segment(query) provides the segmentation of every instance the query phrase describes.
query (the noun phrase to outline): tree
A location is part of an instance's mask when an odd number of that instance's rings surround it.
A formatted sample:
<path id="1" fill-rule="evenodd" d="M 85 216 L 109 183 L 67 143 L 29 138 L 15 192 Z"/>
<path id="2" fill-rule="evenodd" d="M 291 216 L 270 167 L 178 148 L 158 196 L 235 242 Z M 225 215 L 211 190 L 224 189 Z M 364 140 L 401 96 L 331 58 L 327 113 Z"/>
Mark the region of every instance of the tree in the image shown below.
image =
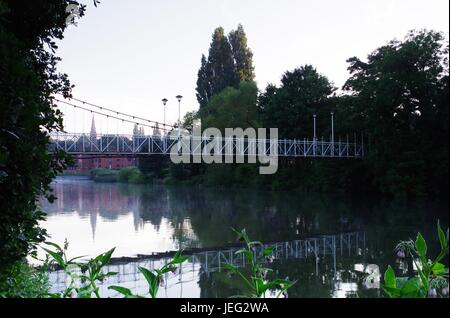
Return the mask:
<path id="1" fill-rule="evenodd" d="M 211 90 L 213 95 L 223 90 L 224 88 L 237 85 L 236 77 L 234 71 L 234 63 L 230 44 L 227 38 L 224 34 L 223 28 L 219 27 L 214 32 L 210 49 L 209 48 L 208 63 L 208 67 L 209 69 Z"/>
<path id="2" fill-rule="evenodd" d="M 42 194 L 50 200 L 55 199 L 51 194 L 50 183 L 57 173 L 62 171 L 69 162 L 69 158 L 62 152 L 49 154 L 46 149 L 50 141 L 49 132 L 62 130 L 63 126 L 61 112 L 55 108 L 52 95 L 58 93 L 66 97 L 70 96 L 71 86 L 66 75 L 56 72 L 56 66 L 59 59 L 55 54 L 56 46 L 54 39 L 62 40 L 68 16 L 66 9 L 69 4 L 78 6 L 82 17 L 85 7 L 75 1 L 61 0 L 38 0 L 34 1 L 18 0 L 0 0 L 0 277 L 13 264 L 35 250 L 36 244 L 44 240 L 46 232 L 37 224 L 45 218 L 45 213 L 39 210 L 36 202 Z"/>
<path id="3" fill-rule="evenodd" d="M 196 120 L 198 119 L 198 112 L 196 111 L 191 111 L 186 113 L 182 121 L 182 127 L 191 133 L 192 133 L 193 129 L 196 124 Z"/>
<path id="4" fill-rule="evenodd" d="M 238 29 L 230 33 L 227 38 L 222 27 L 216 28 L 213 34 L 208 56 L 202 55 L 200 68 L 198 72 L 196 95 L 201 108 L 205 107 L 209 102 L 213 96 L 219 93 L 227 87 L 238 87 L 240 81 L 252 81 L 254 78 L 252 59 L 252 53 L 247 46 L 247 40 L 242 25 L 239 25 Z"/>
<path id="5" fill-rule="evenodd" d="M 201 62 L 201 66 L 198 72 L 197 87 L 196 89 L 197 93 L 196 92 L 197 99 L 201 108 L 207 105 L 212 94 L 212 90 L 210 82 L 210 68 L 208 63 L 204 54 L 202 54 Z"/>
<path id="6" fill-rule="evenodd" d="M 258 90 L 255 82 L 241 82 L 238 88 L 229 87 L 225 89 L 220 93 L 214 96 L 206 108 L 200 110 L 200 116 L 202 116 L 202 111 L 204 114 L 202 122 L 202 128 L 215 127 L 219 129 L 224 133 L 225 128 L 231 127 L 229 128 L 239 127 L 244 129 L 250 127 L 256 128 L 260 126 L 258 117 L 257 100 L 257 96 Z"/>
<path id="7" fill-rule="evenodd" d="M 379 48 L 369 55 L 366 63 L 355 57 L 348 60 L 351 76 L 344 87 L 355 99 L 356 111 L 360 113 L 364 119 L 364 124 L 370 136 L 370 150 L 367 156 L 375 177 L 374 183 L 382 192 L 400 196 L 409 195 L 422 195 L 426 193 L 448 193 L 448 147 L 449 143 L 448 126 L 448 42 L 444 44 L 444 36 L 439 32 L 422 30 L 410 32 L 403 41 L 394 40 Z"/>
<path id="8" fill-rule="evenodd" d="M 247 45 L 247 38 L 242 25 L 239 23 L 237 30 L 231 31 L 228 37 L 231 45 L 233 58 L 234 58 L 235 71 L 238 81 L 253 81 L 255 76 L 254 72 L 253 61 L 253 53 Z"/>
<path id="9" fill-rule="evenodd" d="M 268 85 L 265 91 L 259 96 L 259 106 L 264 127 L 275 127 L 279 129 L 279 137 L 295 139 L 308 137 L 311 138 L 313 130 L 313 114 L 318 114 L 318 123 L 317 127 L 319 132 L 324 132 L 324 127 L 328 127 L 330 106 L 329 97 L 335 89 L 326 77 L 318 73 L 316 69 L 310 65 L 306 65 L 291 71 L 286 72 L 282 77 L 281 82 L 281 86 L 278 88 L 273 85 Z"/>

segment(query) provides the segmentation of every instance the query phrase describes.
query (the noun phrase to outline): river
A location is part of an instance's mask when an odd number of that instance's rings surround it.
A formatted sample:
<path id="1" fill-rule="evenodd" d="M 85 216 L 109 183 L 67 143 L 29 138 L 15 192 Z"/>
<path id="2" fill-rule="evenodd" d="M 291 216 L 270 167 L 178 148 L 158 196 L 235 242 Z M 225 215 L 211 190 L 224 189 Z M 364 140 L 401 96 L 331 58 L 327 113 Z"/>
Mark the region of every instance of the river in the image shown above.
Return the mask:
<path id="1" fill-rule="evenodd" d="M 101 287 L 101 294 L 110 298 L 118 295 L 106 287 L 111 284 L 117 284 L 130 288 L 139 293 L 146 293 L 145 279 L 137 272 L 137 266 L 151 267 L 163 264 L 166 260 L 160 253 L 182 249 L 193 256 L 180 270 L 167 276 L 167 282 L 159 291 L 159 297 L 227 297 L 241 294 L 245 288 L 237 278 L 230 278 L 222 268 L 234 255 L 232 247 L 236 245 L 236 234 L 231 230 L 245 228 L 252 239 L 272 244 L 276 249 L 275 258 L 268 266 L 280 276 L 298 281 L 289 291 L 289 297 L 379 297 L 384 294 L 380 289 L 380 280 L 388 264 L 406 274 L 408 265 L 393 252 L 397 241 L 415 237 L 418 231 L 422 232 L 433 249 L 437 245 L 436 224 L 438 219 L 448 228 L 448 204 L 421 202 L 412 204 L 372 201 L 346 196 L 257 191 L 245 189 L 221 189 L 192 186 L 138 185 L 112 183 L 95 183 L 87 179 L 72 177 L 58 177 L 52 185 L 57 199 L 52 205 L 44 200 L 40 203 L 49 216 L 42 224 L 50 235 L 50 241 L 61 244 L 67 239 L 69 256 L 87 255 L 92 257 L 115 246 L 114 257 L 136 257 L 136 261 L 114 260 L 108 269 L 119 272 L 117 276 L 109 278 Z M 49 277 L 55 290 L 63 288 L 64 282 L 62 274 L 53 272 Z M 157 254 L 150 258 L 141 255 Z"/>

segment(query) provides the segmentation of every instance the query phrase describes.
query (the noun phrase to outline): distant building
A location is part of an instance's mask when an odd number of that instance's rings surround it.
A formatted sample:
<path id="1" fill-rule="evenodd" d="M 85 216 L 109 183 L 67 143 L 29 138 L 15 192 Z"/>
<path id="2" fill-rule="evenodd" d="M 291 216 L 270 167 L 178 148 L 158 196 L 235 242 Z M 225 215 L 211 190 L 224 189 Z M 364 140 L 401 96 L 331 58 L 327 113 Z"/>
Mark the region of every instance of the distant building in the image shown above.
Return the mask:
<path id="1" fill-rule="evenodd" d="M 86 155 L 73 155 L 74 165 L 68 168 L 65 172 L 74 173 L 88 173 L 90 170 L 98 168 L 109 169 L 120 169 L 126 167 L 133 166 L 137 166 L 138 162 L 136 158 L 126 157 L 115 157 L 93 158 L 86 158 L 85 159 Z M 89 138 L 93 140 L 97 139 L 97 135 L 96 130 L 94 116 L 92 117 L 91 128 Z M 137 132 L 139 133 L 143 133 L 142 129 Z"/>
<path id="2" fill-rule="evenodd" d="M 129 157 L 120 157 L 88 158 L 80 158 L 84 155 L 75 155 L 73 157 L 75 162 L 74 165 L 68 168 L 66 172 L 81 173 L 88 173 L 90 170 L 98 168 L 109 169 L 120 169 L 126 167 L 133 166 L 137 166 L 137 159 Z"/>

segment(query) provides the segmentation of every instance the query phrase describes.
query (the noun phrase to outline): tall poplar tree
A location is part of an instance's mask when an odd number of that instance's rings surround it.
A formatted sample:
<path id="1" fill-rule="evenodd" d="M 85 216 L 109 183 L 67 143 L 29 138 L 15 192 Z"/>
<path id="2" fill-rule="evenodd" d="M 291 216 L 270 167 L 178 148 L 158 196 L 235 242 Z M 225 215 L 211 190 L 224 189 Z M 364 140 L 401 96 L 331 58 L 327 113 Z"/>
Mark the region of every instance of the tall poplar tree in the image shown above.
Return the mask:
<path id="1" fill-rule="evenodd" d="M 227 87 L 238 87 L 241 81 L 250 81 L 254 78 L 252 58 L 253 54 L 247 46 L 247 39 L 244 31 L 242 25 L 239 25 L 237 30 L 230 33 L 228 37 L 224 34 L 224 29 L 221 27 L 216 28 L 213 34 L 208 56 L 202 55 L 201 64 L 198 74 L 197 85 L 197 99 L 201 108 L 207 105 L 213 96 L 219 93 Z"/>
<path id="2" fill-rule="evenodd" d="M 239 81 L 253 81 L 255 76 L 252 58 L 253 58 L 253 53 L 247 45 L 247 38 L 242 25 L 240 23 L 237 29 L 230 32 L 228 37 L 232 50 L 233 57 L 235 65 L 235 72 L 237 77 Z"/>

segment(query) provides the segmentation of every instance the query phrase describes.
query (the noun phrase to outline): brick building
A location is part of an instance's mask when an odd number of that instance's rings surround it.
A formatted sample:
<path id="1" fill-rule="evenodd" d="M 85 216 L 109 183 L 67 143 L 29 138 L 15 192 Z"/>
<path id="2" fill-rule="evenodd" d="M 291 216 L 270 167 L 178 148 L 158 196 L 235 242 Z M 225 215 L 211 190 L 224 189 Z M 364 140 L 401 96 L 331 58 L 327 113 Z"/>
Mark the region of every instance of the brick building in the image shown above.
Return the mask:
<path id="1" fill-rule="evenodd" d="M 88 173 L 90 170 L 98 168 L 109 169 L 120 169 L 126 167 L 133 166 L 137 166 L 138 163 L 136 158 L 126 157 L 114 157 L 92 158 L 88 158 L 84 155 L 73 155 L 74 165 L 68 168 L 66 172 L 77 173 Z M 91 129 L 89 138 L 93 139 L 97 139 L 94 117 L 92 117 Z"/>

